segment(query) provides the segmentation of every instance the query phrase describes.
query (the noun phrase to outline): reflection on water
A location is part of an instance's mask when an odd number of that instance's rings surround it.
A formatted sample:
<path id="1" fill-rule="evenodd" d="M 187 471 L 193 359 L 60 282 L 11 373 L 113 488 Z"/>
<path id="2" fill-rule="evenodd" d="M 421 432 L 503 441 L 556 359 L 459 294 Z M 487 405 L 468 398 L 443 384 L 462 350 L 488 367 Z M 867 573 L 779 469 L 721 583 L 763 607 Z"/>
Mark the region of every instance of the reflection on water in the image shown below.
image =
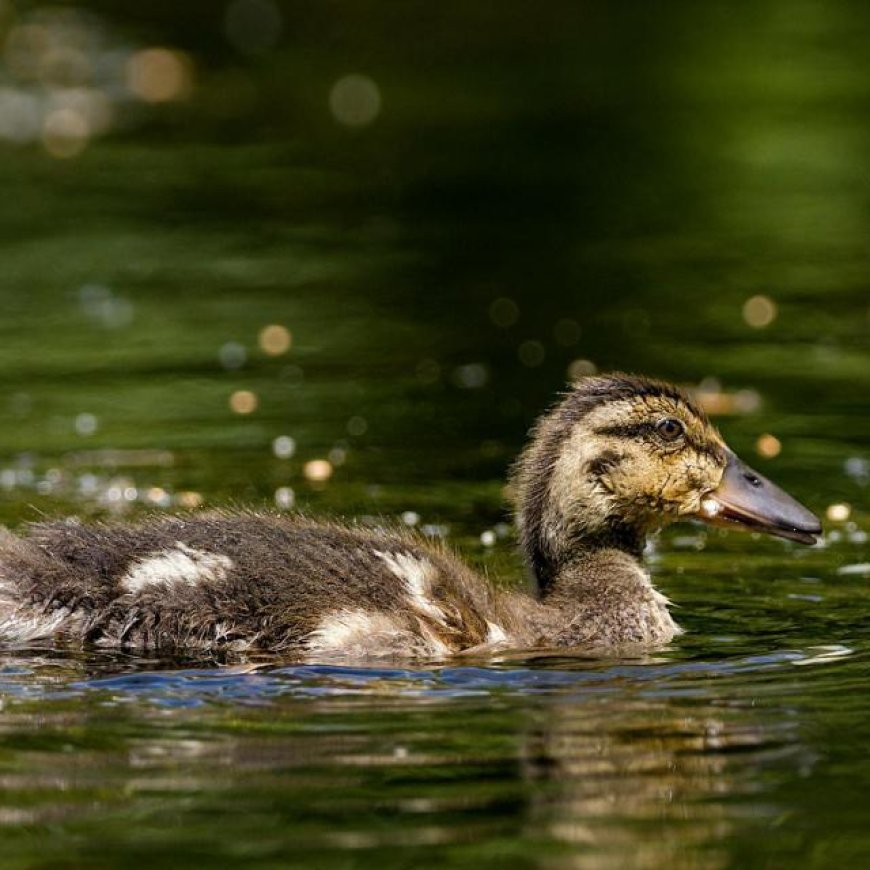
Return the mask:
<path id="1" fill-rule="evenodd" d="M 588 711 L 585 706 L 558 708 L 553 726 L 541 730 L 530 742 L 529 771 L 535 781 L 551 785 L 531 816 L 532 825 L 542 825 L 556 840 L 584 847 L 593 854 L 572 861 L 577 866 L 612 866 L 629 858 L 638 866 L 666 866 L 692 855 L 703 855 L 703 866 L 726 864 L 726 853 L 714 844 L 734 832 L 734 821 L 721 802 L 735 793 L 751 791 L 737 765 L 729 764 L 729 753 L 741 752 L 746 765 L 757 766 L 794 750 L 789 734 L 766 733 L 763 727 L 732 714 L 725 720 L 721 711 L 701 706 L 682 715 L 661 702 L 640 701 L 624 704 L 609 702 Z M 656 825 L 662 834 L 652 839 L 641 833 L 646 824 Z"/>
<path id="2" fill-rule="evenodd" d="M 5 791 L 0 826 L 58 826 L 54 841 L 81 861 L 107 861 L 134 846 L 152 856 L 170 848 L 213 859 L 243 853 L 263 860 L 354 852 L 376 860 L 390 854 L 462 861 L 508 852 L 521 862 L 540 859 L 545 866 L 723 866 L 729 864 L 728 842 L 781 820 L 785 807 L 764 787 L 765 780 L 811 777 L 817 759 L 791 700 L 776 689 L 763 701 L 742 695 L 740 674 L 779 673 L 811 658 L 802 652 L 785 652 L 762 657 L 725 660 L 716 665 L 685 662 L 618 663 L 540 662 L 534 667 L 467 667 L 432 670 L 301 666 L 167 671 L 109 661 L 9 658 L 3 664 L 4 715 L 0 735 L 0 771 Z M 99 831 L 100 846 L 75 839 Z M 206 824 L 217 813 L 221 827 Z"/>

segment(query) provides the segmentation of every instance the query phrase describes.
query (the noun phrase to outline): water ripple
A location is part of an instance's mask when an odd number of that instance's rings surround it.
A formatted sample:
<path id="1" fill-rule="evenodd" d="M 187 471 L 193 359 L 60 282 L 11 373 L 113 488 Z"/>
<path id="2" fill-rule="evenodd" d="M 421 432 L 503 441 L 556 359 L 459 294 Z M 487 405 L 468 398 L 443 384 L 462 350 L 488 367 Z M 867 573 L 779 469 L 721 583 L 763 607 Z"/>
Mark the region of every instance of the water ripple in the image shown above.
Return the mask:
<path id="1" fill-rule="evenodd" d="M 781 669 L 790 666 L 830 665 L 849 657 L 855 652 L 845 645 L 829 644 L 798 650 L 788 649 L 715 661 L 673 661 L 604 663 L 562 658 L 537 660 L 525 666 L 492 666 L 402 667 L 373 667 L 330 664 L 317 665 L 253 666 L 127 672 L 65 680 L 62 674 L 44 677 L 45 663 L 29 668 L 26 662 L 9 663 L 0 668 L 0 696 L 13 699 L 62 698 L 81 693 L 105 693 L 114 704 L 135 700 L 171 707 L 190 707 L 208 703 L 263 704 L 280 697 L 339 697 L 382 696 L 456 699 L 511 694 L 525 695 L 558 694 L 573 698 L 628 691 L 672 697 L 709 693 L 709 680 Z"/>

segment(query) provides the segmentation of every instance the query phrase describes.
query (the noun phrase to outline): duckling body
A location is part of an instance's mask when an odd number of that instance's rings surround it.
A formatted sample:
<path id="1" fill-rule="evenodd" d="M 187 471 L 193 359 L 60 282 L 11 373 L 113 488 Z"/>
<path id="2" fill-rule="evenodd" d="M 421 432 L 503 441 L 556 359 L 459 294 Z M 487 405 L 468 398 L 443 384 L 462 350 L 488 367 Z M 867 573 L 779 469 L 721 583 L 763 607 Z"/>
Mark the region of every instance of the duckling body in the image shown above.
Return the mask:
<path id="1" fill-rule="evenodd" d="M 701 514 L 704 496 L 717 493 L 729 461 L 723 441 L 685 395 L 670 385 L 619 375 L 592 379 L 580 385 L 538 424 L 514 474 L 521 545 L 537 588 L 531 594 L 498 590 L 442 546 L 400 530 L 379 530 L 255 512 L 227 512 L 156 518 L 138 524 L 87 525 L 72 521 L 36 524 L 23 537 L 4 532 L 0 539 L 0 643 L 21 644 L 44 639 L 146 650 L 265 650 L 304 658 L 394 656 L 440 659 L 457 654 L 512 649 L 578 647 L 595 650 L 666 644 L 680 631 L 639 560 L 646 533 L 671 518 Z M 681 451 L 654 431 L 662 420 L 679 420 Z M 818 521 L 798 505 L 806 529 L 792 534 L 808 536 Z M 707 520 L 733 520 L 727 511 L 707 507 Z"/>
<path id="2" fill-rule="evenodd" d="M 579 645 L 590 639 L 613 646 L 622 642 L 666 642 L 677 631 L 664 602 L 632 560 L 617 552 L 599 554 L 579 568 L 590 583 L 590 600 L 577 603 L 537 601 L 527 594 L 498 591 L 445 548 L 399 530 L 375 530 L 260 513 L 215 513 L 185 518 L 160 518 L 138 525 L 84 525 L 73 521 L 34 525 L 25 539 L 8 534 L 1 542 L 0 642 L 23 643 L 47 637 L 117 648 L 249 651 L 256 649 L 302 655 L 403 656 L 438 659 L 463 652 L 556 645 Z M 599 595 L 606 589 L 611 604 L 622 597 L 621 608 L 603 607 Z"/>

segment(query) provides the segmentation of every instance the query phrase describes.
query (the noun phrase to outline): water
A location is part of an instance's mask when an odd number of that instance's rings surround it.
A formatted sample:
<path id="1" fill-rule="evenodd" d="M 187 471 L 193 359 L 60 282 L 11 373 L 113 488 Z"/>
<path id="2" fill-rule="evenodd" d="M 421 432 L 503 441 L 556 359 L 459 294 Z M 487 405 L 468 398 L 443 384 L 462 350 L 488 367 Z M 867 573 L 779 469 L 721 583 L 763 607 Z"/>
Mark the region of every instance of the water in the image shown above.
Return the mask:
<path id="1" fill-rule="evenodd" d="M 233 664 L 40 649 L 5 651 L 0 659 L 0 837 L 4 867 L 361 866 L 657 867 L 866 866 L 868 839 L 868 489 L 868 117 L 868 8 L 855 2 L 560 5 L 534 12 L 525 4 L 384 8 L 246 2 L 232 15 L 266 14 L 251 31 L 211 4 L 89 4 L 111 57 L 156 44 L 185 50 L 197 84 L 190 100 L 148 107 L 97 75 L 114 102 L 111 129 L 85 144 L 43 136 L 2 147 L 0 220 L 0 520 L 11 525 L 69 513 L 95 518 L 250 503 L 322 514 L 395 518 L 442 537 L 501 584 L 523 582 L 501 487 L 528 426 L 574 371 L 623 368 L 705 386 L 726 439 L 744 458 L 820 513 L 832 513 L 820 548 L 680 526 L 657 540 L 649 564 L 688 634 L 648 659 L 520 658 L 491 662 L 304 665 L 267 659 Z M 368 125 L 343 126 L 329 97 L 347 74 L 367 76 L 379 93 L 379 113 Z M 268 324 L 290 330 L 291 348 L 272 356 L 257 342 Z M 45 85 L 15 78 L 11 49 L 4 54 L 3 85 L 35 93 Z"/>
<path id="2" fill-rule="evenodd" d="M 861 824 L 867 764 L 852 755 L 867 741 L 866 710 L 851 691 L 866 679 L 867 657 L 838 646 L 734 654 L 732 639 L 701 655 L 678 654 L 644 662 L 585 662 L 569 658 L 486 667 L 394 668 L 287 666 L 255 671 L 150 669 L 146 663 L 40 658 L 3 662 L 4 842 L 23 866 L 107 866 L 215 861 L 222 866 L 442 865 L 505 861 L 514 866 L 630 864 L 640 866 L 721 866 L 746 860 L 802 863 L 810 852 L 818 865 L 859 859 L 869 846 Z"/>

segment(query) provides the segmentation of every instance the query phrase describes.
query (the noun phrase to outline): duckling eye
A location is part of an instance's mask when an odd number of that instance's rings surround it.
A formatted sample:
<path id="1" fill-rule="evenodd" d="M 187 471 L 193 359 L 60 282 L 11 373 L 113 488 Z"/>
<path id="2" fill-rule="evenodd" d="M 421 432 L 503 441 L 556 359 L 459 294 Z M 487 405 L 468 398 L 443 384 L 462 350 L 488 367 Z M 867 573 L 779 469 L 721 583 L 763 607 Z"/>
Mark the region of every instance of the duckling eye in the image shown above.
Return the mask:
<path id="1" fill-rule="evenodd" d="M 681 438 L 685 432 L 685 427 L 683 423 L 675 418 L 666 418 L 656 423 L 656 431 L 663 440 L 667 442 L 674 442 Z"/>

